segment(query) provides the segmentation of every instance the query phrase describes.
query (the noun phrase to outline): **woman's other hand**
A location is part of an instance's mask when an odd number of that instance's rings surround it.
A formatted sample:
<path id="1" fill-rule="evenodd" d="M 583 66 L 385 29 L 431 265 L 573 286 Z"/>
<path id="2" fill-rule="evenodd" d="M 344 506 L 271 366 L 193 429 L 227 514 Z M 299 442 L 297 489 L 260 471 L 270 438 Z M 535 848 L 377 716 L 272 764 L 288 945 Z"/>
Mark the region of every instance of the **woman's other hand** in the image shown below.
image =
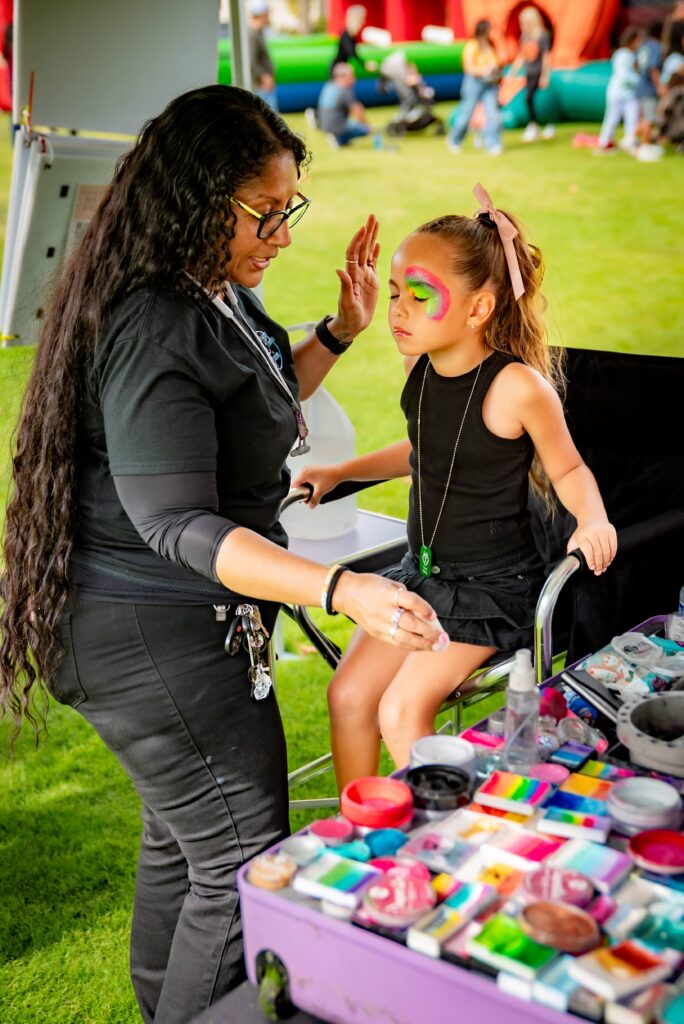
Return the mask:
<path id="1" fill-rule="evenodd" d="M 449 639 L 431 606 L 416 593 L 410 591 L 398 584 L 371 573 L 343 572 L 333 594 L 332 607 L 346 615 L 372 636 L 407 650 L 428 650 L 439 651 L 448 648 Z"/>
<path id="2" fill-rule="evenodd" d="M 345 269 L 335 271 L 341 283 L 337 315 L 327 324 L 332 334 L 342 342 L 350 341 L 363 331 L 371 322 L 377 303 L 379 288 L 376 268 L 380 247 L 377 241 L 379 226 L 374 215 L 370 215 L 365 225 L 355 233 L 346 249 Z"/>
<path id="3" fill-rule="evenodd" d="M 292 487 L 302 487 L 309 484 L 313 491 L 310 496 L 304 503 L 313 509 L 317 506 L 324 495 L 336 487 L 343 479 L 339 472 L 339 467 L 333 465 L 321 466 L 310 465 L 302 469 L 292 481 Z"/>
<path id="4" fill-rule="evenodd" d="M 604 573 L 614 558 L 617 550 L 617 535 L 614 526 L 607 520 L 589 522 L 578 527 L 568 541 L 567 552 L 579 548 L 584 555 L 589 569 L 597 575 Z"/>

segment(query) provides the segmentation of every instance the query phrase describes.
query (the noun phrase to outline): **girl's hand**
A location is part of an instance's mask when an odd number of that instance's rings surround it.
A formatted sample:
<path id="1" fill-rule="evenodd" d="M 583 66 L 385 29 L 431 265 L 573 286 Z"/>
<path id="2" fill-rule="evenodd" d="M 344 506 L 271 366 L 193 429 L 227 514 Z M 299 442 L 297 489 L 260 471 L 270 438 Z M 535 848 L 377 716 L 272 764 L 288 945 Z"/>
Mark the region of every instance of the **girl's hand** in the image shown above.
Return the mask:
<path id="1" fill-rule="evenodd" d="M 401 585 L 371 573 L 343 572 L 333 594 L 332 607 L 346 615 L 372 636 L 399 647 L 409 650 L 426 650 L 441 651 L 448 647 L 449 639 L 438 620 L 432 607 L 416 593 L 409 591 Z"/>
<path id="2" fill-rule="evenodd" d="M 311 465 L 302 469 L 292 481 L 292 487 L 301 487 L 305 484 L 309 484 L 313 489 L 312 496 L 303 503 L 312 508 L 316 507 L 324 495 L 336 487 L 342 480 L 338 467 L 330 465 L 326 466 L 315 466 Z"/>
<path id="3" fill-rule="evenodd" d="M 380 247 L 377 241 L 379 226 L 375 217 L 370 215 L 365 225 L 355 233 L 346 249 L 345 270 L 335 270 L 341 283 L 337 315 L 327 324 L 331 333 L 342 342 L 350 341 L 365 329 L 371 322 L 377 302 L 379 290 L 376 268 Z"/>
<path id="4" fill-rule="evenodd" d="M 567 548 L 568 552 L 578 548 L 582 551 L 589 567 L 596 575 L 603 574 L 614 558 L 617 550 L 617 537 L 615 527 L 606 519 L 579 525 L 568 542 Z"/>

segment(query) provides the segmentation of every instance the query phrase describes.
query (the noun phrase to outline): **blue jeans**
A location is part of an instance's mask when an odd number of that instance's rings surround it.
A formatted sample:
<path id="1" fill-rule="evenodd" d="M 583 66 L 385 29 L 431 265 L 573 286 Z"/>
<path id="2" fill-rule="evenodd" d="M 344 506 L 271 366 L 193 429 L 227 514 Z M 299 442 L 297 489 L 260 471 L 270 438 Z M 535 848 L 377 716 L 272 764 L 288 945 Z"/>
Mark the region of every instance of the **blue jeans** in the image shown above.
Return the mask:
<path id="1" fill-rule="evenodd" d="M 340 146 L 347 146 L 353 139 L 367 136 L 370 132 L 370 128 L 366 125 L 350 119 L 347 122 L 346 130 L 335 136 Z"/>
<path id="2" fill-rule="evenodd" d="M 487 150 L 501 145 L 500 118 L 498 100 L 498 85 L 486 84 L 481 79 L 468 75 L 464 75 L 461 93 L 461 102 L 456 119 L 449 134 L 449 143 L 460 144 L 463 140 L 467 132 L 470 120 L 478 102 L 482 103 L 485 113 L 484 140 Z"/>

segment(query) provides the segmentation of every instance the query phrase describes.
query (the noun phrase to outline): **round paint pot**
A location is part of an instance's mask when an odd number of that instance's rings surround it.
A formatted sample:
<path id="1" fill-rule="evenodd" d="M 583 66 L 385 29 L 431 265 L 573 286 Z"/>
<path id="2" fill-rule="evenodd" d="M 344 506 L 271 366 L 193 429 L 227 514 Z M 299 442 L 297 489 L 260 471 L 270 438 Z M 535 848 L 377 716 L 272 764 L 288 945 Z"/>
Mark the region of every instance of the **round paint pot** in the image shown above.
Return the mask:
<path id="1" fill-rule="evenodd" d="M 342 920 L 349 921 L 353 916 L 355 908 L 343 906 L 324 899 L 320 901 L 320 908 L 322 912 L 331 917 Z"/>
<path id="2" fill-rule="evenodd" d="M 294 861 L 297 866 L 305 866 L 316 858 L 324 850 L 325 845 L 321 839 L 312 834 L 304 835 L 297 834 L 289 837 L 280 844 L 280 851 L 288 856 Z"/>
<path id="3" fill-rule="evenodd" d="M 635 835 L 630 839 L 628 850 L 637 865 L 651 872 L 665 875 L 684 874 L 684 835 L 673 830 L 653 829 Z"/>
<path id="4" fill-rule="evenodd" d="M 316 820 L 309 827 L 309 833 L 324 843 L 327 847 L 335 847 L 343 845 L 351 841 L 354 835 L 354 828 L 351 822 L 340 816 Z"/>
<path id="5" fill-rule="evenodd" d="M 411 821 L 413 809 L 413 798 L 410 788 L 406 783 L 396 779 L 376 776 L 358 778 L 348 784 L 341 793 L 340 808 L 344 816 L 353 824 L 371 829 L 376 829 L 389 827 L 400 828 Z"/>
<path id="6" fill-rule="evenodd" d="M 570 773 L 568 769 L 561 765 L 550 763 L 540 763 L 531 768 L 528 773 L 530 777 L 546 781 L 554 785 L 559 785 L 567 779 Z"/>
<path id="7" fill-rule="evenodd" d="M 373 857 L 391 856 L 395 853 L 408 842 L 408 837 L 400 830 L 392 828 L 370 830 L 364 837 L 364 841 L 370 849 Z"/>
<path id="8" fill-rule="evenodd" d="M 585 876 L 577 872 L 559 868 L 543 867 L 523 875 L 522 892 L 526 901 L 530 903 L 542 901 L 555 901 L 579 907 L 585 907 L 590 903 L 594 895 L 594 888 L 590 880 Z"/>
<path id="9" fill-rule="evenodd" d="M 637 776 L 621 780 L 614 783 L 607 797 L 606 804 L 607 811 L 617 830 L 631 836 L 644 831 L 656 828 L 677 828 L 681 820 L 681 797 L 675 788 L 662 780 Z"/>
<path id="10" fill-rule="evenodd" d="M 441 735 L 432 735 L 418 738 L 411 748 L 409 760 L 409 768 L 425 765 L 447 765 L 462 769 L 472 776 L 474 774 L 476 757 L 475 749 L 472 743 L 457 736 Z"/>
<path id="11" fill-rule="evenodd" d="M 265 889 L 280 889 L 288 885 L 296 870 L 296 864 L 294 860 L 283 852 L 279 852 L 272 854 L 263 854 L 258 856 L 250 863 L 247 873 L 247 879 L 254 886 Z"/>
<path id="12" fill-rule="evenodd" d="M 518 919 L 521 929 L 534 941 L 566 953 L 578 954 L 586 952 L 597 947 L 601 940 L 600 930 L 595 920 L 583 910 L 573 905 L 545 900 L 528 904 L 521 911 Z"/>
<path id="13" fill-rule="evenodd" d="M 436 902 L 436 893 L 429 880 L 418 876 L 409 869 L 400 865 L 377 877 L 365 891 L 363 902 L 364 908 L 371 918 L 379 924 L 397 928 L 406 928 L 433 907 Z"/>
<path id="14" fill-rule="evenodd" d="M 462 769 L 442 764 L 426 764 L 412 768 L 407 772 L 406 781 L 412 792 L 414 808 L 424 817 L 433 818 L 448 814 L 470 802 L 471 783 L 470 774 Z"/>
<path id="15" fill-rule="evenodd" d="M 560 720 L 557 727 L 557 735 L 562 744 L 572 742 L 583 744 L 587 744 L 589 733 L 587 724 L 581 719 L 576 717 L 566 717 Z"/>
<path id="16" fill-rule="evenodd" d="M 491 734 L 497 736 L 504 736 L 505 728 L 506 707 L 493 711 L 489 716 L 487 720 L 487 731 Z"/>

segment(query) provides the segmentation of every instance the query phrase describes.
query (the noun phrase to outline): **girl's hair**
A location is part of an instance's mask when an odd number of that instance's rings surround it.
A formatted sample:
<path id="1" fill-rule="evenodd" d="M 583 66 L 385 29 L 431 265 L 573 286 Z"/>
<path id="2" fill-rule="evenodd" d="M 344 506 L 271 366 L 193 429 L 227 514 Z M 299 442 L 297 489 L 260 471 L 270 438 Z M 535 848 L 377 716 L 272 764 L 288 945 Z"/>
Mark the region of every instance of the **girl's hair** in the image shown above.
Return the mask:
<path id="1" fill-rule="evenodd" d="M 15 440 L 12 493 L 6 512 L 4 540 L 4 571 L 0 583 L 0 713 L 12 714 L 15 739 L 24 714 L 38 736 L 48 706 L 43 684 L 49 689 L 63 651 L 57 632 L 69 591 L 69 562 L 76 528 L 77 438 L 81 415 L 84 369 L 97 343 L 109 311 L 128 294 L 140 288 L 171 289 L 200 299 L 203 294 L 187 275 L 213 293 L 227 277 L 235 218 L 228 196 L 263 173 L 270 158 L 289 151 L 299 171 L 308 156 L 303 142 L 265 102 L 246 90 L 216 84 L 182 94 L 145 125 L 135 145 L 118 162 L 115 174 L 76 251 L 63 267 L 48 306 Z M 33 683 L 41 701 L 34 704 Z"/>
<path id="2" fill-rule="evenodd" d="M 631 24 L 625 27 L 619 37 L 619 43 L 620 47 L 628 47 L 637 39 L 642 35 L 642 30 L 639 26 Z"/>
<path id="3" fill-rule="evenodd" d="M 468 293 L 473 293 L 485 288 L 493 290 L 496 300 L 495 308 L 484 329 L 484 340 L 489 348 L 514 356 L 540 373 L 561 395 L 564 391 L 563 358 L 561 350 L 549 347 L 543 315 L 547 304 L 540 291 L 544 270 L 541 250 L 526 241 L 520 224 L 512 214 L 500 210 L 519 231 L 514 243 L 525 291 L 519 300 L 515 299 L 502 243 L 493 220 L 486 213 L 473 217 L 449 215 L 435 219 L 419 227 L 415 233 L 435 236 L 448 247 L 452 272 L 463 280 Z M 535 458 L 530 475 L 532 485 L 542 496 L 549 510 L 553 505 L 551 485 L 543 472 L 539 459 Z"/>
<path id="4" fill-rule="evenodd" d="M 490 21 L 486 19 L 478 21 L 474 30 L 474 37 L 477 39 L 484 38 L 488 38 L 492 26 Z"/>

